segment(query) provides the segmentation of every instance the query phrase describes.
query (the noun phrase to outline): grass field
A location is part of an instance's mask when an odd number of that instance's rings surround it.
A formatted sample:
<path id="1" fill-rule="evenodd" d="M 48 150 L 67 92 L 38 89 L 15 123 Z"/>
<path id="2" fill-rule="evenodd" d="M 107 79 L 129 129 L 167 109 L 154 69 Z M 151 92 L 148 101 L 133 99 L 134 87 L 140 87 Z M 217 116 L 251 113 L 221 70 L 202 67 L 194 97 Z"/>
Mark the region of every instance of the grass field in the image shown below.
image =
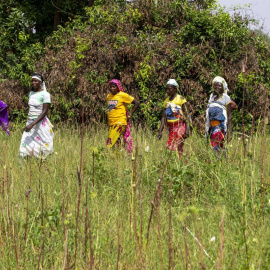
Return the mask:
<path id="1" fill-rule="evenodd" d="M 123 151 L 108 151 L 105 146 L 107 131 L 105 126 L 86 128 L 83 143 L 82 160 L 81 149 L 80 129 L 64 127 L 55 129 L 54 152 L 44 163 L 32 158 L 20 168 L 18 160 L 19 145 L 22 132 L 19 127 L 12 130 L 12 135 L 8 138 L 4 132 L 0 133 L 1 168 L 0 197 L 0 269 L 270 269 L 270 213 L 269 136 L 256 135 L 245 137 L 246 153 L 244 158 L 242 136 L 236 133 L 228 146 L 228 159 L 217 160 L 202 136 L 195 134 L 186 140 L 183 157 L 179 160 L 176 154 L 166 151 L 166 136 L 160 141 L 148 130 L 133 131 L 135 150 L 132 157 Z"/>

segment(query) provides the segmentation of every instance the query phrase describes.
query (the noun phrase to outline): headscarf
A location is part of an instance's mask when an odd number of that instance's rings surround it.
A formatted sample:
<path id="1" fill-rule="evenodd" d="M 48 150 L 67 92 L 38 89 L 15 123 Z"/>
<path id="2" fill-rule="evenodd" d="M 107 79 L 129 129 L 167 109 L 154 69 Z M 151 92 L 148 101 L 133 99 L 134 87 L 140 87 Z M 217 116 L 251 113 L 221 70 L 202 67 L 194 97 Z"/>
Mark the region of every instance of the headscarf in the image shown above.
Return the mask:
<path id="1" fill-rule="evenodd" d="M 215 82 L 222 83 L 224 92 L 226 95 L 228 91 L 229 91 L 228 86 L 224 78 L 223 78 L 219 76 L 218 76 L 214 78 L 212 82 L 212 89 Z"/>
<path id="2" fill-rule="evenodd" d="M 122 86 L 121 87 L 121 83 L 118 79 L 114 79 L 110 81 L 109 84 L 111 83 L 116 84 L 117 87 L 119 91 L 124 92 Z"/>
<path id="3" fill-rule="evenodd" d="M 7 106 L 4 102 L 3 103 L 0 99 L 0 125 L 7 134 L 10 135 L 9 128 L 8 110 Z"/>
<path id="4" fill-rule="evenodd" d="M 179 88 L 179 86 L 175 79 L 169 79 L 169 80 L 166 85 L 172 85 L 176 87 L 177 88 Z"/>
<path id="5" fill-rule="evenodd" d="M 42 75 L 38 73 L 34 73 L 32 76 L 32 79 L 36 79 L 42 82 L 42 84 L 41 88 L 45 91 L 47 91 L 45 83 Z"/>

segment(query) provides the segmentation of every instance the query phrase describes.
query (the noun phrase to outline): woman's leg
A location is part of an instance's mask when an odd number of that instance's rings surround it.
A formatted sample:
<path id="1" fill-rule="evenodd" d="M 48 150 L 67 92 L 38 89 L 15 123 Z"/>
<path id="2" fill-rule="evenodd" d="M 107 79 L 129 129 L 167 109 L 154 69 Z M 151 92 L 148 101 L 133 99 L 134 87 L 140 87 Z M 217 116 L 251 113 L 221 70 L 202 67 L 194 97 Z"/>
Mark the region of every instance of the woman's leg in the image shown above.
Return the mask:
<path id="1" fill-rule="evenodd" d="M 211 145 L 213 150 L 217 152 L 221 152 L 220 151 L 223 147 L 224 146 L 225 132 L 218 127 L 216 127 L 212 130 L 211 134 L 210 139 L 211 137 Z"/>
<path id="2" fill-rule="evenodd" d="M 185 138 L 185 130 L 186 126 L 184 122 L 179 122 L 175 123 L 169 124 L 168 123 L 169 137 L 167 144 L 167 148 L 173 151 L 178 150 L 179 155 L 182 155 L 183 151 L 184 142 Z"/>
<path id="3" fill-rule="evenodd" d="M 120 135 L 123 134 L 126 128 L 126 126 L 118 125 L 113 125 L 109 127 L 109 135 L 107 141 L 107 147 L 110 148 L 114 146 L 119 147 L 121 143 Z"/>

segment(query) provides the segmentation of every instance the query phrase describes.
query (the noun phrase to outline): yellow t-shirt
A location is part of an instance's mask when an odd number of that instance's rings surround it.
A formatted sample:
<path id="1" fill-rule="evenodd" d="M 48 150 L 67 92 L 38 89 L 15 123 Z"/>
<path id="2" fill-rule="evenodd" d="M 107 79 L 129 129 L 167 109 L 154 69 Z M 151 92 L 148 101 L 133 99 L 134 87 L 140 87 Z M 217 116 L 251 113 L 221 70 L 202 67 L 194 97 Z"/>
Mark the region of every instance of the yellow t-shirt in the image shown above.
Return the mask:
<path id="1" fill-rule="evenodd" d="M 116 124 L 123 125 L 127 125 L 127 120 L 126 113 L 127 111 L 126 104 L 130 104 L 134 99 L 134 98 L 126 93 L 122 92 L 119 92 L 115 95 L 114 95 L 110 93 L 107 95 L 108 115 L 109 123 L 110 126 Z"/>
<path id="2" fill-rule="evenodd" d="M 167 122 L 171 122 L 169 123 L 180 121 L 183 115 L 182 106 L 185 102 L 186 104 L 186 99 L 183 97 L 177 94 L 175 98 L 174 99 L 170 101 L 168 96 L 163 103 L 163 106 L 165 109 L 166 110 Z"/>

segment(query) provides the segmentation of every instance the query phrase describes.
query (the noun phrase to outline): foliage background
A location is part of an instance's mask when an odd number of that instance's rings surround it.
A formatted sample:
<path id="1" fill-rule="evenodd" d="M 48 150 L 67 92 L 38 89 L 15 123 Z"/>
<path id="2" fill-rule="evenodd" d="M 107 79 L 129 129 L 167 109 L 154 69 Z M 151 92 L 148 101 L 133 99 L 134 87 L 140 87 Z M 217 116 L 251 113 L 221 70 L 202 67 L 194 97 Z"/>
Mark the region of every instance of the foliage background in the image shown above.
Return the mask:
<path id="1" fill-rule="evenodd" d="M 30 76 L 32 72 L 37 71 L 43 73 L 53 98 L 53 105 L 50 117 L 53 122 L 62 121 L 69 122 L 80 121 L 83 92 L 86 100 L 85 117 L 87 123 L 106 121 L 106 111 L 105 100 L 107 93 L 107 84 L 110 79 L 117 78 L 121 80 L 125 91 L 139 99 L 141 103 L 140 110 L 137 114 L 137 122 L 154 128 L 158 126 L 165 94 L 164 85 L 169 78 L 175 78 L 181 85 L 181 93 L 189 101 L 194 124 L 199 130 L 203 130 L 205 108 L 211 89 L 211 82 L 214 76 L 221 75 L 227 80 L 230 90 L 229 94 L 238 105 L 242 106 L 244 80 L 246 84 L 244 119 L 247 131 L 267 110 L 265 101 L 268 97 L 270 71 L 269 42 L 262 34 L 248 30 L 249 18 L 242 18 L 236 14 L 232 18 L 212 1 L 190 1 L 178 0 L 165 2 L 158 1 L 156 5 L 146 1 L 140 1 L 127 5 L 120 1 L 116 2 L 96 1 L 90 5 L 89 2 L 74 6 L 66 5 L 67 10 L 75 10 L 72 17 L 62 15 L 62 24 L 57 25 L 58 30 L 53 32 L 52 15 L 54 6 L 47 9 L 48 22 L 45 30 L 39 27 L 34 15 L 39 14 L 35 11 L 27 13 L 27 6 L 25 2 L 17 8 L 11 6 L 9 16 L 2 18 L 4 33 L 0 38 L 1 72 L 0 95 L 9 106 L 12 119 L 23 119 L 27 105 L 27 95 L 29 91 Z M 241 120 L 241 113 L 234 112 L 234 125 L 237 129 Z M 242 72 L 242 64 L 246 65 L 245 81 Z M 37 28 L 37 34 L 32 32 L 33 27 Z M 34 0 L 28 4 L 35 5 Z M 1 9 L 8 7 L 2 4 Z M 60 0 L 59 4 L 66 6 Z"/>

